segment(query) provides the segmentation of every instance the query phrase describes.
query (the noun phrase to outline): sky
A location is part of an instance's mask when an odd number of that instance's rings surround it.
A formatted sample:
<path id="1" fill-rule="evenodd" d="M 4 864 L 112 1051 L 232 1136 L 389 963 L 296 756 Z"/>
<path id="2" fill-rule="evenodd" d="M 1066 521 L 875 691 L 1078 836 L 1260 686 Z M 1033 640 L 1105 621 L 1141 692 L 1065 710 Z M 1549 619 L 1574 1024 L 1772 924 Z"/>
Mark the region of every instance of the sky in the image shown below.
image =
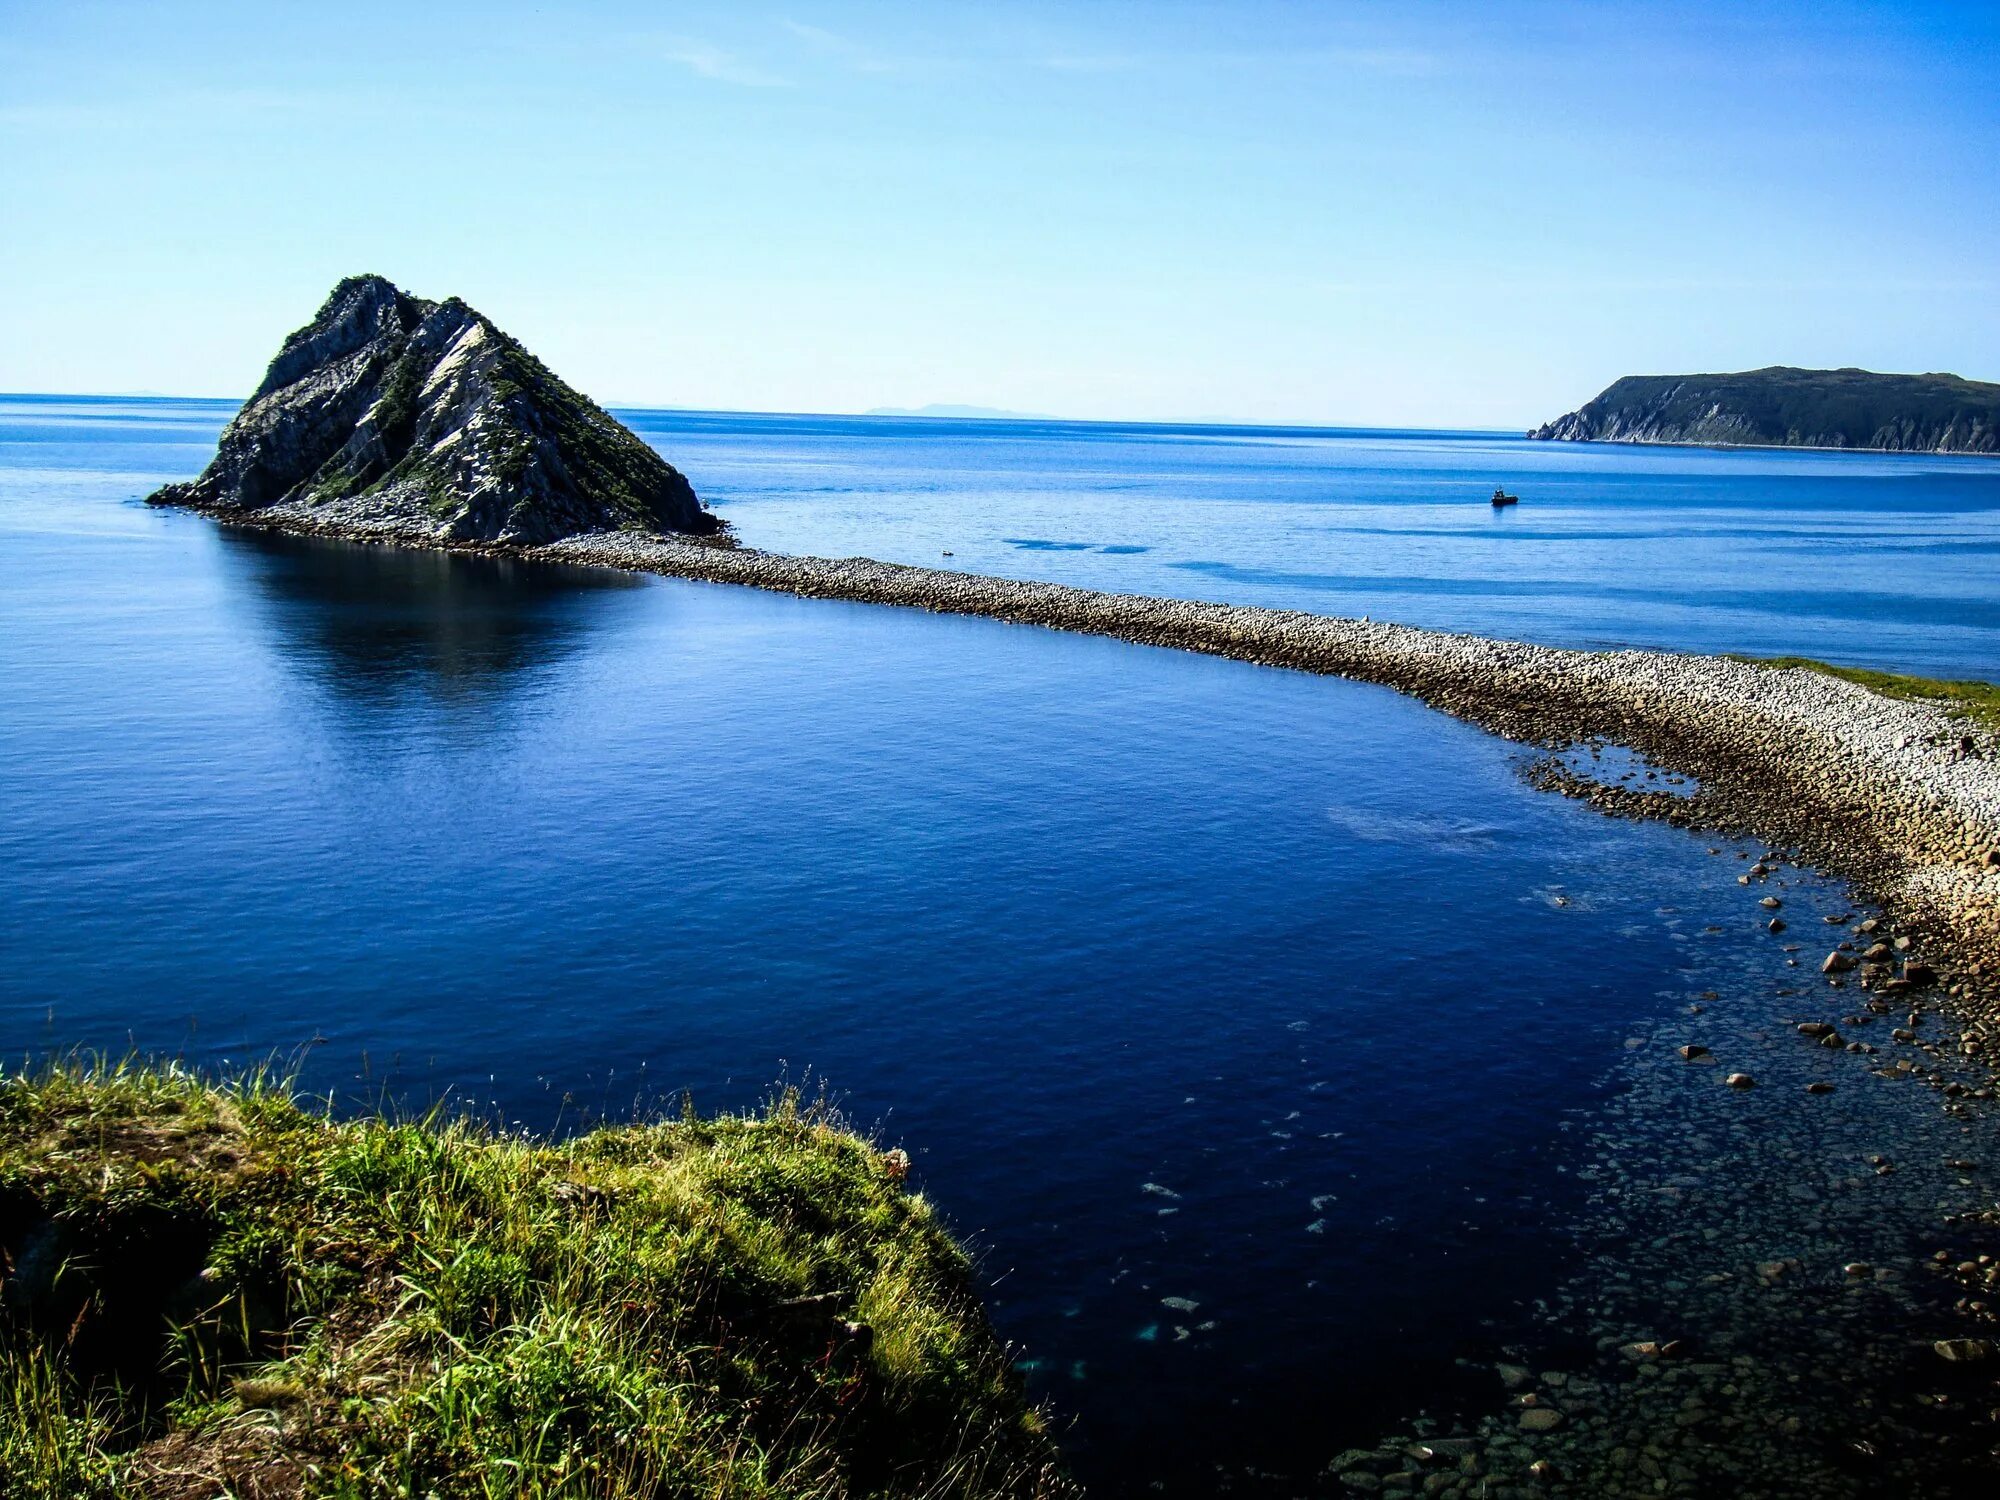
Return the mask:
<path id="1" fill-rule="evenodd" d="M 1104 419 L 1519 429 L 1577 406 L 1617 376 L 1794 364 L 2000 375 L 2000 5 L 1482 3 L 1100 0 L 1087 3 L 373 4 L 0 0 L 0 390 L 241 396 L 341 275 L 374 270 L 425 297 L 460 295 L 607 404 L 833 412 L 948 402 Z"/>

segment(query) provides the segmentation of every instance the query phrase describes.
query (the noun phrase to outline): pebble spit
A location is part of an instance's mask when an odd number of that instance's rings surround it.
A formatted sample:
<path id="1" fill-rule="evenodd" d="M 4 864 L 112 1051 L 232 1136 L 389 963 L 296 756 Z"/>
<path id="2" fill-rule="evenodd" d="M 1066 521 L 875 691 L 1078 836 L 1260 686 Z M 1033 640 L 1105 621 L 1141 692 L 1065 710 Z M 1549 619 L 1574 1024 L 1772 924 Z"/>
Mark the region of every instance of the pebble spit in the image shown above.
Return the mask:
<path id="1" fill-rule="evenodd" d="M 1635 650 L 1600 652 L 1563 649 L 1299 612 L 1115 593 L 855 559 L 822 559 L 600 533 L 533 549 L 534 556 L 831 598 L 989 617 L 1384 684 L 1511 739 L 1555 747 L 1598 740 L 1630 745 L 1653 763 L 1695 778 L 1703 790 L 1694 798 L 1661 798 L 1660 817 L 1730 830 L 1796 848 L 1813 863 L 1853 881 L 1909 928 L 1927 932 L 1926 955 L 1961 995 L 1969 1019 L 2000 1022 L 2000 744 L 1934 705 L 1888 699 L 1855 684 L 1806 670 L 1776 670 L 1724 658 Z"/>
<path id="2" fill-rule="evenodd" d="M 1510 739 L 1557 750 L 1594 742 L 1622 744 L 1701 788 L 1693 797 L 1601 787 L 1553 762 L 1542 771 L 1543 784 L 1615 810 L 1764 840 L 1849 881 L 1917 942 L 1966 1029 L 1967 1054 L 2000 1055 L 2000 740 L 1938 706 L 1887 698 L 1855 684 L 1804 669 L 1772 669 L 1726 658 L 1643 650 L 1593 651 L 1566 649 L 1295 611 L 1118 593 L 868 560 L 781 555 L 729 544 L 620 532 L 585 534 L 542 546 L 461 546 L 413 525 L 292 506 L 217 516 L 234 523 L 363 541 L 501 554 L 1042 626 L 1386 685 Z"/>

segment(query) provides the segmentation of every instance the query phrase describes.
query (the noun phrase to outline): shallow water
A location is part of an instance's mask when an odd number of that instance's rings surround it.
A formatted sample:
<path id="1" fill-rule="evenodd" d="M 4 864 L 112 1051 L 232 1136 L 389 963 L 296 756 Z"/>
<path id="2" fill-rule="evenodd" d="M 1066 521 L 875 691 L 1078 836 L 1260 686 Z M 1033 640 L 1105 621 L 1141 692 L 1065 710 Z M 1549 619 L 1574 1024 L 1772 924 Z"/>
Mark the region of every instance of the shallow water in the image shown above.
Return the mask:
<path id="1" fill-rule="evenodd" d="M 1596 1141 L 1649 1125 L 1621 1108 L 1694 993 L 1729 986 L 1745 1048 L 1785 1042 L 1776 991 L 1800 982 L 1732 858 L 1675 829 L 1619 823 L 1522 783 L 1518 750 L 1382 689 L 1020 627 L 666 580 L 287 539 L 144 509 L 131 498 L 206 461 L 216 422 L 211 408 L 62 411 L 44 403 L 0 416 L 0 1050 L 11 1056 L 74 1044 L 178 1051 L 210 1065 L 302 1050 L 305 1083 L 352 1101 L 451 1094 L 509 1121 L 564 1126 L 689 1091 L 703 1109 L 751 1105 L 779 1079 L 831 1086 L 854 1119 L 911 1148 L 924 1186 L 982 1250 L 997 1319 L 1065 1424 L 1079 1465 L 1108 1490 L 1206 1490 L 1219 1469 L 1307 1472 L 1420 1410 L 1484 1409 L 1498 1351 L 1550 1335 L 1537 1310 L 1589 1272 Z M 1912 1091 L 1888 1094 L 1869 1128 L 1926 1152 L 1946 1118 Z M 1800 928 L 1847 901 L 1836 886 L 1805 880 L 1789 894 Z M 1841 1254 L 1839 1224 L 1783 1231 Z"/>

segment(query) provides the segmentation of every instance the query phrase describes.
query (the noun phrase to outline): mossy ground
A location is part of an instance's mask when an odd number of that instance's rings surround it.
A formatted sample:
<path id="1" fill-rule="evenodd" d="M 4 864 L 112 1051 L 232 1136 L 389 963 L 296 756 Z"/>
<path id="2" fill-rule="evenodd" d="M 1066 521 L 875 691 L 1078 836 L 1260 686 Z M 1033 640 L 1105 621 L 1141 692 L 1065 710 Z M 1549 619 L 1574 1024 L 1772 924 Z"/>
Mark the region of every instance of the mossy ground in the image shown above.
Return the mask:
<path id="1" fill-rule="evenodd" d="M 176 1068 L 63 1063 L 0 1081 L 0 1496 L 247 1496 L 1028 1496 L 1069 1494 L 1052 1446 L 982 1312 L 968 1260 L 885 1153 L 788 1095 L 755 1117 L 675 1118 L 552 1141 L 509 1135 L 461 1118 L 336 1120 L 265 1077 L 218 1085 Z"/>
<path id="2" fill-rule="evenodd" d="M 2000 730 L 2000 685 L 1976 680 L 1945 680 L 1835 665 L 1809 658 L 1792 656 L 1775 658 L 1739 657 L 1735 658 L 1765 668 L 1801 668 L 1859 684 L 1885 697 L 1933 703 L 1957 716 L 1973 720 L 1990 729 Z"/>

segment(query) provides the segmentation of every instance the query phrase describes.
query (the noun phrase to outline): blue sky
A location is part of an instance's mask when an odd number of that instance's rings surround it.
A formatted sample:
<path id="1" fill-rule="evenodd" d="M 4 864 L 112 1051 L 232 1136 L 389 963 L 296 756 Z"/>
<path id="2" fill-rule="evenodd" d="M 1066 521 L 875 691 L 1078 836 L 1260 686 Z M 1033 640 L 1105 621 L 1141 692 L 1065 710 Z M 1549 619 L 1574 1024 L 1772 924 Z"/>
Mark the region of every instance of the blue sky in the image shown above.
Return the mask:
<path id="1" fill-rule="evenodd" d="M 0 0 L 0 389 L 241 394 L 342 273 L 376 269 L 425 296 L 464 295 L 581 387 L 610 402 L 823 411 L 963 401 L 1081 417 L 1517 427 L 1573 407 L 1620 373 L 1843 364 L 2000 376 L 2000 6 L 1212 3 L 969 4 L 109 4 Z"/>

